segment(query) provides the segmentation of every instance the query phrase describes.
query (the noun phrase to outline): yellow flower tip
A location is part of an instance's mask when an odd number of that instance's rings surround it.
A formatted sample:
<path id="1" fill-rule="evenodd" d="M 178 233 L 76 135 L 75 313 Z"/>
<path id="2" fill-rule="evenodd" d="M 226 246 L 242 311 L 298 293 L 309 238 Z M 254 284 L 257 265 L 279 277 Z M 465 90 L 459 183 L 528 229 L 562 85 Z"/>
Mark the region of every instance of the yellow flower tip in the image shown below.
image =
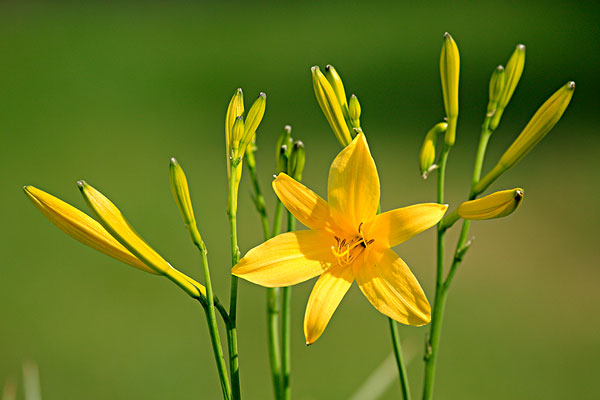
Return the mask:
<path id="1" fill-rule="evenodd" d="M 197 233 L 196 222 L 190 195 L 187 179 L 183 169 L 175 158 L 171 158 L 169 169 L 169 177 L 172 193 L 185 224 L 194 240 L 194 235 L 200 236 Z"/>
<path id="2" fill-rule="evenodd" d="M 500 218 L 511 214 L 518 208 L 521 203 L 524 196 L 524 192 L 522 188 L 514 188 L 516 189 L 505 190 L 496 192 L 482 198 L 462 203 L 458 208 L 458 213 L 463 219 L 478 220 L 482 220 Z"/>

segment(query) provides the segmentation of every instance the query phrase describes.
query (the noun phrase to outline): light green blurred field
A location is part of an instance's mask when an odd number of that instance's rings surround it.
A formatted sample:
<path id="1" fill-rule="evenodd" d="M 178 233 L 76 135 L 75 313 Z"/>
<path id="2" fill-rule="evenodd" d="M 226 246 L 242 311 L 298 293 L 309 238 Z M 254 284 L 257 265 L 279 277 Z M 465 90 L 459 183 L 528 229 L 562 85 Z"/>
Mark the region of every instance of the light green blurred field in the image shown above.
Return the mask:
<path id="1" fill-rule="evenodd" d="M 188 174 L 201 229 L 208 246 L 215 286 L 223 299 L 228 290 L 228 240 L 223 125 L 225 107 L 235 88 L 242 86 L 249 102 L 260 90 L 268 94 L 267 114 L 259 132 L 258 170 L 271 207 L 270 178 L 274 171 L 274 142 L 283 124 L 292 124 L 294 137 L 305 141 L 308 161 L 304 182 L 324 195 L 328 166 L 339 149 L 313 97 L 309 67 L 333 63 L 343 76 L 348 92 L 357 94 L 363 107 L 363 124 L 381 176 L 383 210 L 435 199 L 434 182 L 419 179 L 416 156 L 425 131 L 443 116 L 438 65 L 442 33 L 450 31 L 459 44 L 462 59 L 461 112 L 457 141 L 449 162 L 448 199 L 454 207 L 467 193 L 478 130 L 483 116 L 489 75 L 521 41 L 529 47 L 524 77 L 492 141 L 486 165 L 489 169 L 546 97 L 568 80 L 577 81 L 577 91 L 563 120 L 530 155 L 493 185 L 497 189 L 523 186 L 527 195 L 521 208 L 509 218 L 473 224 L 475 241 L 452 288 L 444 327 L 436 393 L 438 399 L 597 399 L 600 347 L 599 206 L 598 72 L 600 68 L 599 7 L 581 2 L 506 2 L 491 3 L 443 2 L 427 4 L 266 4 L 191 5 L 186 3 L 111 5 L 92 3 L 49 5 L 16 2 L 0 4 L 0 170 L 2 198 L 0 244 L 4 262 L 0 272 L 0 382 L 18 375 L 24 358 L 39 362 L 44 399 L 218 399 L 219 390 L 202 309 L 169 282 L 124 266 L 71 240 L 44 219 L 20 191 L 24 184 L 34 184 L 83 209 L 75 181 L 84 178 L 115 200 L 139 232 L 174 265 L 199 278 L 199 259 L 180 220 L 168 186 L 168 157 L 176 156 Z M 391 351 L 386 320 L 369 305 L 355 286 L 345 298 L 322 338 L 309 349 L 303 345 L 302 318 L 312 281 L 293 288 L 293 389 L 296 400 L 346 399 Z M 246 399 L 268 399 L 271 395 L 266 354 L 264 288 L 241 283 L 239 325 L 242 386 Z M 414 270 L 432 300 L 434 234 L 430 230 L 396 249 Z M 260 226 L 248 194 L 248 180 L 242 182 L 239 217 L 241 252 L 261 242 Z M 415 394 L 420 393 L 424 328 L 400 327 L 408 352 L 420 354 L 408 368 Z M 394 382 L 383 398 L 400 398 L 399 386 Z"/>

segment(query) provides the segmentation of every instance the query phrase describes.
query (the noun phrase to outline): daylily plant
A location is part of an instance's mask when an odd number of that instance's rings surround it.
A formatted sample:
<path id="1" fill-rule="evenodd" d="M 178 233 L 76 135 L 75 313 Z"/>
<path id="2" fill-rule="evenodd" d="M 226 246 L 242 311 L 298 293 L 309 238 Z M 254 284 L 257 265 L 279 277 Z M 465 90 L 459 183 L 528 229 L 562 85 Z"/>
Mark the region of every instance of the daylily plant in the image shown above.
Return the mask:
<path id="1" fill-rule="evenodd" d="M 377 214 L 380 198 L 380 184 L 375 163 L 371 155 L 364 134 L 359 133 L 350 144 L 341 151 L 334 160 L 329 170 L 327 202 L 312 191 L 286 174 L 281 172 L 273 182 L 273 187 L 280 200 L 295 217 L 310 229 L 283 233 L 250 250 L 233 269 L 233 274 L 254 283 L 269 287 L 281 287 L 293 285 L 320 275 L 309 298 L 304 321 L 304 331 L 307 344 L 312 344 L 320 337 L 341 300 L 355 280 L 363 293 L 377 310 L 400 323 L 417 326 L 426 325 L 430 320 L 430 305 L 419 283 L 406 264 L 391 248 L 436 224 L 448 209 L 446 205 L 434 203 L 419 204 Z"/>

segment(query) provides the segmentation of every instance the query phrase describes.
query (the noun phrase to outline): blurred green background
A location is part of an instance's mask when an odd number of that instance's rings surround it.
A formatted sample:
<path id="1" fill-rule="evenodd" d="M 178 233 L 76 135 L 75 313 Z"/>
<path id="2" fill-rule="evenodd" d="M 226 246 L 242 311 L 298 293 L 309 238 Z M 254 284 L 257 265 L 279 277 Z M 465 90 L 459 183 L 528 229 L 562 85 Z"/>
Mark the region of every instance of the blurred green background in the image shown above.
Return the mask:
<path id="1" fill-rule="evenodd" d="M 237 86 L 245 90 L 247 105 L 262 90 L 268 94 L 267 112 L 258 134 L 258 169 L 270 208 L 274 204 L 269 182 L 274 171 L 274 142 L 284 124 L 292 124 L 294 137 L 306 143 L 308 164 L 303 181 L 325 195 L 328 165 L 340 149 L 314 99 L 309 67 L 334 63 L 350 93 L 357 93 L 363 109 L 362 123 L 380 172 L 383 210 L 435 199 L 435 182 L 418 177 L 417 154 L 426 130 L 443 116 L 438 64 L 442 33 L 451 31 L 461 50 L 461 111 L 457 141 L 449 160 L 448 199 L 454 207 L 466 196 L 478 133 L 485 109 L 488 79 L 495 65 L 504 64 L 517 43 L 528 45 L 525 72 L 501 125 L 492 138 L 485 166 L 489 169 L 543 101 L 568 80 L 577 81 L 576 95 L 560 123 L 528 157 L 494 184 L 495 190 L 523 186 L 527 195 L 521 209 L 509 218 L 473 224 L 474 243 L 451 290 L 442 340 L 436 394 L 438 399 L 599 398 L 600 314 L 598 223 L 600 141 L 598 135 L 600 45 L 599 7 L 593 2 L 441 2 L 254 4 L 131 3 L 127 4 L 3 2 L 0 6 L 1 251 L 4 261 L 0 273 L 0 382 L 19 378 L 22 359 L 38 361 L 44 399 L 218 399 L 220 394 L 202 308 L 166 280 L 127 267 L 68 238 L 42 217 L 21 192 L 23 184 L 33 184 L 85 210 L 74 181 L 84 178 L 115 201 L 146 240 L 175 265 L 199 278 L 199 257 L 189 241 L 168 187 L 168 159 L 176 155 L 188 175 L 201 231 L 207 243 L 216 290 L 224 300 L 228 291 L 228 239 L 223 126 L 226 105 Z M 312 281 L 293 288 L 293 390 L 295 399 L 347 399 L 391 351 L 386 319 L 371 307 L 355 285 L 343 301 L 322 338 L 308 349 L 303 343 L 302 320 Z M 239 322 L 242 385 L 246 400 L 272 398 L 265 345 L 265 289 L 241 282 Z M 397 248 L 433 299 L 434 231 L 428 231 Z M 240 189 L 240 245 L 243 253 L 261 241 L 261 228 L 249 197 L 247 176 Z M 416 396 L 420 393 L 424 328 L 401 327 L 406 353 L 417 354 L 408 369 Z M 400 398 L 396 381 L 385 392 L 383 399 Z"/>

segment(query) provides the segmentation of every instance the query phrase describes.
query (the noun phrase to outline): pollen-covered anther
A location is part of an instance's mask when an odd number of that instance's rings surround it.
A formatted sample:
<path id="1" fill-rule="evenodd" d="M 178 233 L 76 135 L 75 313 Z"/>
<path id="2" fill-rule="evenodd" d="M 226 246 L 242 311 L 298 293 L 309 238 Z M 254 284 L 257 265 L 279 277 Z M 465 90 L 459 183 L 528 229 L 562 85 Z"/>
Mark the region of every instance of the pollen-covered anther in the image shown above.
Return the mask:
<path id="1" fill-rule="evenodd" d="M 339 265 L 349 265 L 370 245 L 375 241 L 374 239 L 366 240 L 362 234 L 362 229 L 363 223 L 361 223 L 358 228 L 359 235 L 351 239 L 341 238 L 334 236 L 336 241 L 336 245 L 330 247 L 337 260 Z"/>

